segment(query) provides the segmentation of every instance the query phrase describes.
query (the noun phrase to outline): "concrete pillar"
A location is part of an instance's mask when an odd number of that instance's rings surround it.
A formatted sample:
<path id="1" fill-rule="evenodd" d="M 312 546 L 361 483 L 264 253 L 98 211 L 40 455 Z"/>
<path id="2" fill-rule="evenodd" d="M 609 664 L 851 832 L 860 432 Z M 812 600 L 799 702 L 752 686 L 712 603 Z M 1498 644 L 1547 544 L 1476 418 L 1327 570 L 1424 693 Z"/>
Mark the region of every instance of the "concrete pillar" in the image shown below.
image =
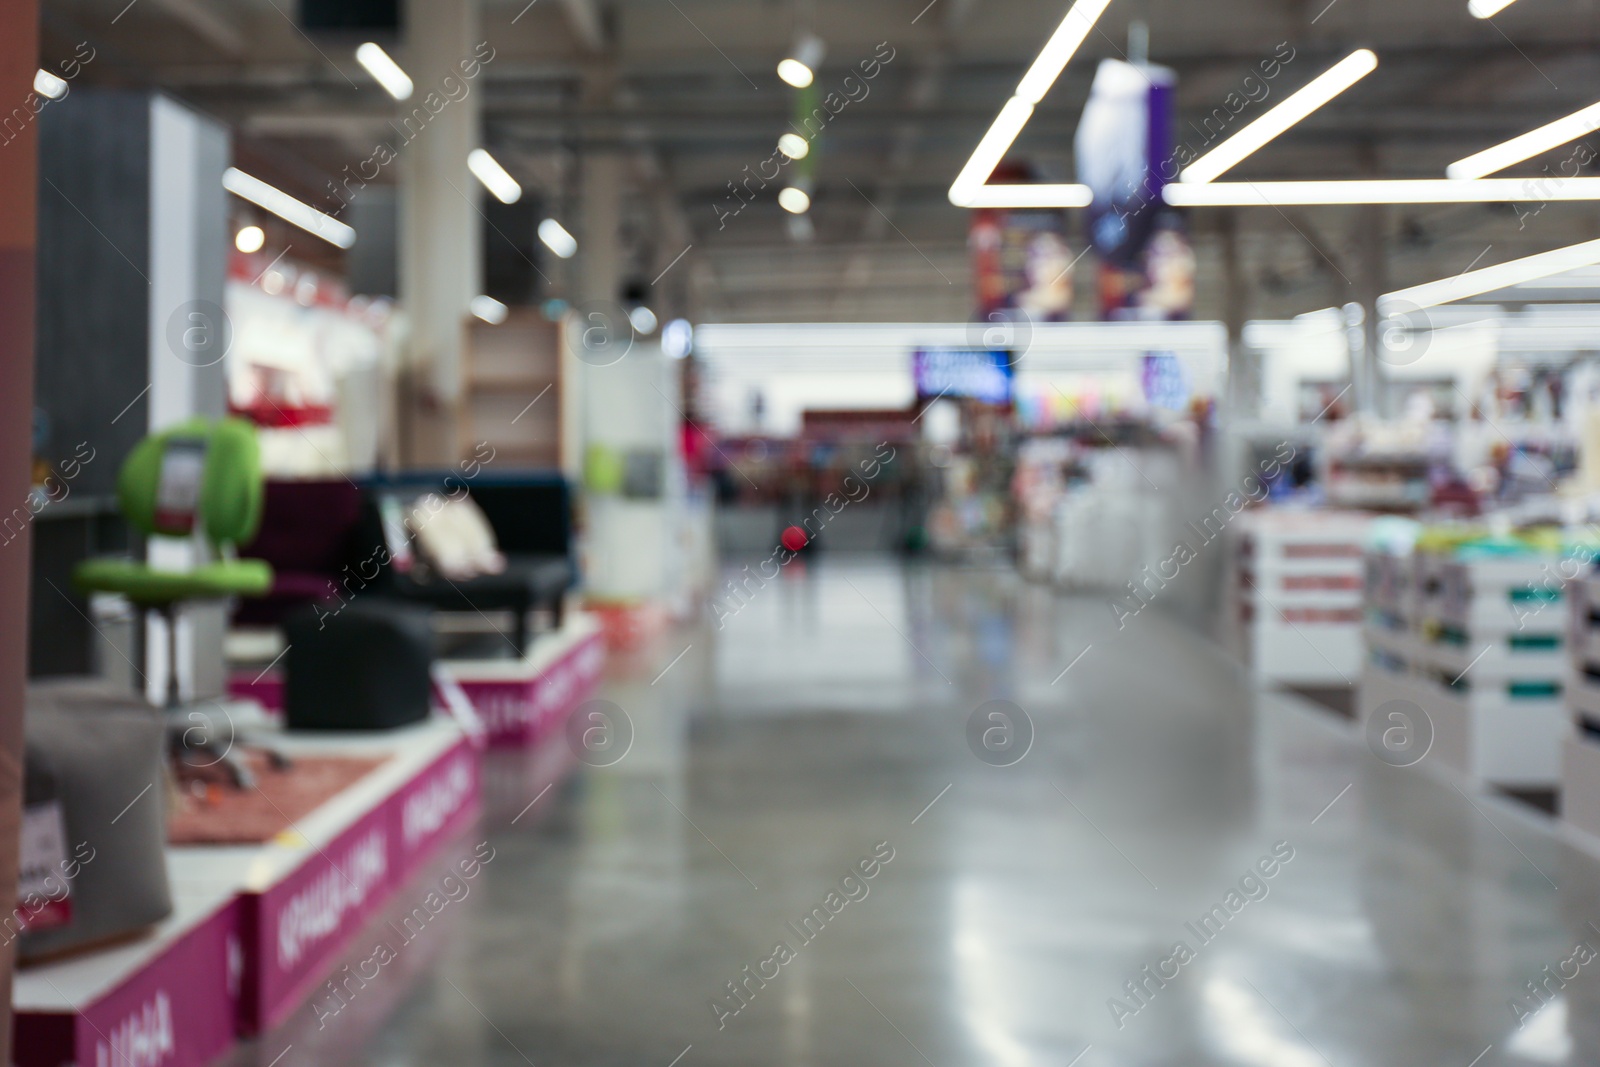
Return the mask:
<path id="1" fill-rule="evenodd" d="M 1386 240 L 1387 210 L 1383 205 L 1364 205 L 1357 208 L 1355 219 L 1356 271 L 1354 295 L 1364 314 L 1361 350 L 1352 354 L 1352 379 L 1356 410 L 1364 414 L 1384 415 L 1379 357 L 1381 338 L 1381 324 L 1377 312 L 1377 299 L 1388 289 Z"/>
<path id="2" fill-rule="evenodd" d="M 0 153 L 0 199 L 7 207 L 0 215 L 0 318 L 7 326 L 0 334 L 0 374 L 7 386 L 0 390 L 0 496 L 8 510 L 26 500 L 31 484 L 34 360 L 37 127 L 29 123 Z M 25 531 L 0 557 L 0 707 L 0 893 L 0 914 L 11 915 L 16 903 L 22 788 L 23 724 L 29 584 L 29 535 Z M 33 101 L 32 82 L 40 61 L 38 0 L 13 0 L 6 5 L 0 33 L 0 100 Z M 11 978 L 15 940 L 0 942 L 0 1063 L 11 1063 Z"/>
<path id="3" fill-rule="evenodd" d="M 472 79 L 463 78 L 461 63 L 480 59 L 479 0 L 406 0 L 406 46 L 402 63 L 416 85 L 411 97 L 399 105 L 395 144 L 400 164 L 400 299 L 410 319 L 410 367 L 405 459 L 412 464 L 434 464 L 456 460 L 456 432 L 463 385 L 464 320 L 471 298 L 481 292 L 482 221 L 476 206 L 484 191 L 466 167 L 467 155 L 481 143 L 480 113 L 483 73 Z"/>
<path id="4" fill-rule="evenodd" d="M 579 304 L 601 302 L 610 305 L 619 303 L 622 266 L 620 223 L 623 191 L 624 157 L 615 151 L 587 154 L 581 163 L 580 213 L 578 291 Z"/>

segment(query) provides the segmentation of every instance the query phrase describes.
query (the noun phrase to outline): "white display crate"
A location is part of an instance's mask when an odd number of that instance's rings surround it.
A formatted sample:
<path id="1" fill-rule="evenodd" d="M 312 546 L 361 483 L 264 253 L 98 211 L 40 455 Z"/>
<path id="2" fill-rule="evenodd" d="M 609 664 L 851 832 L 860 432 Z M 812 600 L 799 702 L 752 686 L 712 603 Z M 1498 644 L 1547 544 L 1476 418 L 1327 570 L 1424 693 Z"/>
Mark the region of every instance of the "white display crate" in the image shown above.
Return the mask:
<path id="1" fill-rule="evenodd" d="M 1363 543 L 1371 518 L 1363 514 L 1331 511 L 1296 512 L 1265 510 L 1242 513 L 1230 529 L 1232 541 L 1229 569 L 1230 631 L 1236 652 L 1258 682 L 1307 685 L 1354 685 L 1364 658 L 1362 590 L 1364 583 Z"/>
<path id="2" fill-rule="evenodd" d="M 1434 734 L 1433 756 L 1442 764 L 1479 783 L 1518 788 L 1550 788 L 1559 782 L 1562 741 L 1571 734 L 1570 721 L 1561 695 L 1534 698 L 1511 696 L 1505 686 L 1481 687 L 1458 694 L 1438 685 L 1427 685 L 1420 703 L 1432 722 Z"/>
<path id="3" fill-rule="evenodd" d="M 1600 742 L 1570 731 L 1562 743 L 1561 778 L 1561 813 L 1563 821 L 1591 838 L 1590 846 L 1600 846 Z"/>
<path id="4" fill-rule="evenodd" d="M 1571 678 L 1569 629 L 1560 587 L 1546 580 L 1554 555 L 1462 557 L 1444 553 L 1418 552 L 1411 557 L 1410 625 L 1402 629 L 1394 605 L 1405 583 L 1394 576 L 1403 565 L 1368 558 L 1368 622 L 1364 630 L 1369 655 L 1359 705 L 1367 716 L 1387 698 L 1412 701 L 1426 714 L 1434 735 L 1427 762 L 1479 783 L 1526 789 L 1556 786 L 1561 774 L 1561 741 L 1571 732 L 1565 692 Z M 1404 673 L 1403 681 L 1385 677 Z"/>

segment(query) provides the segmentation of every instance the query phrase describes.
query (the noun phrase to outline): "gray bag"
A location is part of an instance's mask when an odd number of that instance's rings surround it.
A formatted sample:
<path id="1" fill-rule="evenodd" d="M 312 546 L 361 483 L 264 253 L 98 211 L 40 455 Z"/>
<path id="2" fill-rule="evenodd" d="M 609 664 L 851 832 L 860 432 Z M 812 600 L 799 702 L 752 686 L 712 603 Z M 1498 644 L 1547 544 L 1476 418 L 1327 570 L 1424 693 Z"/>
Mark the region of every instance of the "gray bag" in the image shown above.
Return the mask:
<path id="1" fill-rule="evenodd" d="M 64 832 L 64 869 L 56 875 L 55 884 L 70 883 L 70 917 L 64 925 L 24 929 L 19 938 L 19 958 L 24 961 L 126 936 L 165 918 L 172 910 L 166 867 L 166 729 L 160 713 L 121 694 L 88 682 L 31 684 L 28 692 L 25 731 L 28 758 L 36 765 L 29 784 L 54 794 Z"/>

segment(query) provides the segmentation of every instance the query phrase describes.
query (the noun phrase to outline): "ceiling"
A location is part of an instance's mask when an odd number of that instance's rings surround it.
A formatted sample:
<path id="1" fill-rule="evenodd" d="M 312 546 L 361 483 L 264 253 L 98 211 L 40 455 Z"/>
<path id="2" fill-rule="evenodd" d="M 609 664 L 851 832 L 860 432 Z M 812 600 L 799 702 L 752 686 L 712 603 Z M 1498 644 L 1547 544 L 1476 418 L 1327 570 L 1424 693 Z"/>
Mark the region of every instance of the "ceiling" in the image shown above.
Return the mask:
<path id="1" fill-rule="evenodd" d="M 967 215 L 945 199 L 949 184 L 1068 6 L 1060 0 L 539 0 L 484 0 L 480 33 L 497 51 L 482 75 L 485 144 L 558 217 L 577 219 L 585 157 L 610 152 L 627 156 L 632 184 L 624 225 L 633 272 L 647 278 L 692 245 L 655 300 L 703 321 L 901 321 L 966 319 L 973 305 L 965 244 Z M 1123 56 L 1133 20 L 1148 24 L 1150 59 L 1178 72 L 1179 137 L 1197 148 L 1206 143 L 1205 120 L 1267 60 L 1292 54 L 1271 84 L 1271 94 L 1290 93 L 1359 45 L 1379 53 L 1379 70 L 1236 170 L 1236 178 L 1442 177 L 1446 163 L 1600 100 L 1600 0 L 1522 0 L 1489 22 L 1469 17 L 1464 0 L 1115 0 L 1011 152 L 1049 180 L 1073 180 L 1072 136 L 1098 59 Z M 46 63 L 87 39 L 98 52 L 82 83 L 163 88 L 234 125 L 243 151 L 272 159 L 309 189 L 371 151 L 397 107 L 351 58 L 352 42 L 308 38 L 291 22 L 292 0 L 75 0 L 52 0 L 44 17 Z M 1424 207 L 1195 210 L 1187 217 L 1201 265 L 1197 315 L 1234 321 L 1296 314 L 1600 234 L 1600 205 L 1555 204 Z M 794 114 L 794 92 L 773 71 L 803 26 L 828 42 L 816 85 L 826 93 L 871 56 L 893 55 L 830 124 L 817 152 L 812 237 L 795 239 L 770 187 L 732 216 L 728 188 L 767 159 Z M 1083 312 L 1093 297 L 1093 257 L 1081 261 L 1075 279 Z M 1535 175 L 1570 155 L 1570 148 L 1507 173 Z M 405 65 L 403 41 L 390 50 Z"/>

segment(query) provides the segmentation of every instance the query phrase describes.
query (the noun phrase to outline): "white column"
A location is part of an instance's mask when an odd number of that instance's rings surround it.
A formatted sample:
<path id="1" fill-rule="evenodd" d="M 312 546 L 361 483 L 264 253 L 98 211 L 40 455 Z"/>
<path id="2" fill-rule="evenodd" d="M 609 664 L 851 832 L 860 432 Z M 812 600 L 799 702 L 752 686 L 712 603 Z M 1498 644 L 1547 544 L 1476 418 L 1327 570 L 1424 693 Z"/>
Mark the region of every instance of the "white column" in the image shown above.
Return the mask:
<path id="1" fill-rule="evenodd" d="M 410 319 L 411 357 L 419 382 L 450 412 L 457 406 L 462 388 L 463 321 L 471 298 L 481 291 L 481 218 L 476 207 L 483 190 L 467 169 L 467 155 L 481 143 L 480 109 L 486 73 L 480 69 L 475 78 L 464 78 L 462 62 L 482 62 L 478 0 L 407 0 L 405 13 L 406 41 L 403 64 L 416 85 L 412 97 L 399 105 L 396 143 L 401 177 L 399 298 Z"/>

